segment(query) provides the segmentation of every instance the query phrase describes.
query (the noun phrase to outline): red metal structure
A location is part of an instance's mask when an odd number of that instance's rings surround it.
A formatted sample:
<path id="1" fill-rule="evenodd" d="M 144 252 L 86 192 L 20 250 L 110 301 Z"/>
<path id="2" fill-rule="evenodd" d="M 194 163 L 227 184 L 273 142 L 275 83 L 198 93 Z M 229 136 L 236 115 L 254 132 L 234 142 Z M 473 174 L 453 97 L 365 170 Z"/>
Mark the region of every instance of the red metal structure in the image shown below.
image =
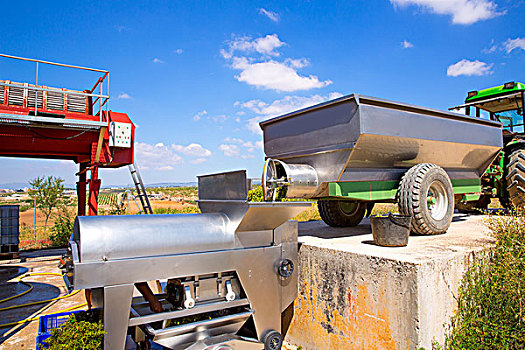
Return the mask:
<path id="1" fill-rule="evenodd" d="M 78 201 L 78 215 L 86 215 L 86 189 L 89 182 L 88 215 L 97 215 L 98 198 L 101 182 L 98 176 L 98 168 L 115 168 L 134 163 L 134 135 L 135 127 L 126 114 L 108 110 L 109 72 L 104 70 L 63 64 L 0 54 L 0 57 L 28 61 L 36 63 L 36 84 L 20 83 L 0 79 L 0 156 L 73 160 L 79 167 L 77 187 Z M 39 64 L 51 65 L 96 72 L 101 75 L 91 89 L 80 91 L 38 85 L 38 70 Z M 89 170 L 90 180 L 86 175 Z"/>

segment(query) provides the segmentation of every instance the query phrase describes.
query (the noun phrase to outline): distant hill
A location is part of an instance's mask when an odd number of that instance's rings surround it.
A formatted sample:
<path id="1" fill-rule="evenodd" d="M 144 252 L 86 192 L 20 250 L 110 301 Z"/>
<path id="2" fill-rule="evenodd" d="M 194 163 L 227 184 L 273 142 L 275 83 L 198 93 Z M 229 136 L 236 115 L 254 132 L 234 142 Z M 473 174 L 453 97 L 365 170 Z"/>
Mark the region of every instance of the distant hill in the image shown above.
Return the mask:
<path id="1" fill-rule="evenodd" d="M 12 183 L 0 184 L 0 188 L 3 189 L 7 189 L 16 190 L 20 189 L 29 188 L 30 186 L 28 182 L 18 182 L 16 183 Z"/>
<path id="2" fill-rule="evenodd" d="M 163 183 L 144 184 L 147 187 L 157 188 L 160 187 L 196 187 L 198 182 L 165 182 Z M 17 190 L 26 188 L 30 188 L 29 183 L 25 182 L 15 182 L 9 183 L 0 184 L 0 189 L 4 189 Z M 121 185 L 103 185 L 102 187 L 103 189 L 112 188 L 124 188 L 133 187 L 133 184 L 129 184 Z M 77 185 L 73 184 L 64 184 L 65 188 L 70 189 L 75 189 Z"/>
<path id="3" fill-rule="evenodd" d="M 161 183 L 157 183 L 149 184 L 145 184 L 146 187 L 156 187 L 154 188 L 161 187 L 197 187 L 197 182 L 165 182 Z"/>
<path id="4" fill-rule="evenodd" d="M 162 182 L 160 183 L 145 184 L 145 186 L 150 188 L 171 187 L 197 187 L 197 182 Z M 0 184 L 0 189 L 7 189 L 16 190 L 26 188 L 30 188 L 29 183 L 25 182 L 16 182 L 10 183 Z M 129 188 L 134 186 L 130 183 L 123 185 L 103 185 L 102 187 L 103 189 L 112 188 Z M 77 185 L 73 184 L 63 184 L 68 189 L 75 189 Z M 252 179 L 254 185 L 260 185 L 261 182 L 260 179 Z"/>

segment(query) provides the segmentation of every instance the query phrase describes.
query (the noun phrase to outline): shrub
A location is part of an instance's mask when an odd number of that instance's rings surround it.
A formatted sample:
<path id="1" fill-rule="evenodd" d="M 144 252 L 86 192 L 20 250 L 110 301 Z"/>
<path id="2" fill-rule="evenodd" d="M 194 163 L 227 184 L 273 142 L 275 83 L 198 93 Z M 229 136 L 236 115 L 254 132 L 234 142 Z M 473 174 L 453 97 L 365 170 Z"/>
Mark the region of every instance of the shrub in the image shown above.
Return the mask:
<path id="1" fill-rule="evenodd" d="M 51 246 L 56 247 L 67 247 L 70 237 L 73 232 L 75 216 L 71 209 L 67 205 L 61 207 L 59 211 L 56 215 L 54 224 L 51 228 L 51 234 L 49 238 L 51 242 Z"/>
<path id="2" fill-rule="evenodd" d="M 250 202 L 263 202 L 264 200 L 263 192 L 262 190 L 262 186 L 254 186 L 248 193 L 247 200 Z"/>
<path id="3" fill-rule="evenodd" d="M 263 192 L 262 187 L 261 185 L 257 185 L 252 188 L 248 193 L 247 200 L 250 202 L 264 202 L 264 196 Z M 286 193 L 286 189 L 287 188 L 283 187 L 277 189 L 277 193 L 275 201 L 291 201 L 284 198 Z"/>
<path id="4" fill-rule="evenodd" d="M 188 206 L 186 207 L 181 208 L 183 209 L 169 208 L 158 208 L 154 209 L 154 214 L 187 214 L 200 213 L 200 211 L 198 207 Z"/>
<path id="5" fill-rule="evenodd" d="M 104 327 L 101 321 L 87 320 L 82 320 L 82 316 L 76 316 L 81 314 L 72 314 L 66 322 L 59 328 L 54 329 L 51 336 L 47 340 L 49 350 L 94 350 L 103 349 Z"/>
<path id="6" fill-rule="evenodd" d="M 20 204 L 19 210 L 20 212 L 24 212 L 28 210 L 33 208 L 33 205 L 31 204 L 22 204 L 21 206 Z"/>
<path id="7" fill-rule="evenodd" d="M 522 212 L 514 212 L 508 216 L 493 216 L 487 221 L 492 234 L 496 239 L 495 247 L 484 258 L 478 259 L 469 266 L 462 281 L 458 301 L 458 308 L 452 320 L 450 331 L 445 344 L 447 349 L 525 349 L 525 219 Z"/>

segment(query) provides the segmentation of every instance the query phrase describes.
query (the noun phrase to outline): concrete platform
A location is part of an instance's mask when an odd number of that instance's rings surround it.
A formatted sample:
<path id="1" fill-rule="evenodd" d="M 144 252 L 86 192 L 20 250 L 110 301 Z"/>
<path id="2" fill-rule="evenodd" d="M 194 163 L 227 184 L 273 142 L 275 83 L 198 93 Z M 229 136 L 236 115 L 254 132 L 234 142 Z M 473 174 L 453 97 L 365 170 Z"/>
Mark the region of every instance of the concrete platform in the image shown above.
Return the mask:
<path id="1" fill-rule="evenodd" d="M 295 303 L 295 314 L 286 338 L 291 344 L 300 345 L 305 349 L 416 349 L 420 347 L 430 349 L 433 340 L 443 343 L 445 330 L 444 326 L 449 320 L 455 308 L 454 299 L 467 263 L 474 254 L 481 254 L 493 241 L 483 223 L 486 217 L 457 214 L 447 234 L 436 236 L 410 236 L 408 247 L 387 248 L 374 245 L 369 220 L 365 220 L 356 228 L 332 228 L 319 221 L 299 223 L 299 240 L 301 244 L 299 256 L 299 296 Z"/>

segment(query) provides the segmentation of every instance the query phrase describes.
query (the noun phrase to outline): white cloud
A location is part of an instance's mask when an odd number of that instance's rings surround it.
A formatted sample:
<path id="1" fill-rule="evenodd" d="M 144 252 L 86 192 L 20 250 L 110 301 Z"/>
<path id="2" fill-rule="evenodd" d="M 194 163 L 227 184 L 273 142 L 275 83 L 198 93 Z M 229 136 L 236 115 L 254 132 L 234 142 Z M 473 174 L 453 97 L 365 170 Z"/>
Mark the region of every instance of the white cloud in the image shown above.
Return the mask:
<path id="1" fill-rule="evenodd" d="M 254 142 L 250 141 L 245 141 L 239 138 L 232 138 L 228 137 L 223 141 L 230 144 L 237 144 L 243 147 L 248 152 L 252 153 L 257 149 L 261 150 L 263 149 L 263 145 L 262 141 L 258 141 Z"/>
<path id="2" fill-rule="evenodd" d="M 240 148 L 238 145 L 232 144 L 222 144 L 219 146 L 219 150 L 223 152 L 226 156 L 231 157 L 236 157 L 240 155 Z"/>
<path id="3" fill-rule="evenodd" d="M 213 122 L 218 123 L 222 123 L 229 118 L 228 117 L 227 115 L 219 115 L 209 116 L 206 110 L 203 110 L 194 115 L 193 118 L 194 121 L 198 121 L 202 119 L 212 120 Z"/>
<path id="4" fill-rule="evenodd" d="M 117 98 L 118 99 L 132 99 L 132 97 L 128 94 L 124 92 L 123 92 L 119 94 Z"/>
<path id="5" fill-rule="evenodd" d="M 178 54 L 179 55 L 183 53 L 183 49 L 179 48 L 175 50 L 174 49 L 174 53 Z"/>
<path id="6" fill-rule="evenodd" d="M 269 10 L 263 9 L 265 8 L 260 8 L 258 13 L 267 17 L 271 20 L 275 22 L 278 22 L 279 20 L 279 14 L 275 12 Z"/>
<path id="7" fill-rule="evenodd" d="M 245 53 L 256 52 L 260 54 L 271 56 L 278 56 L 281 54 L 274 50 L 286 44 L 280 40 L 276 34 L 272 34 L 257 38 L 253 40 L 250 36 L 237 37 L 228 43 L 228 50 L 220 50 L 221 54 L 224 58 L 228 59 L 232 58 L 235 52 L 241 52 Z"/>
<path id="8" fill-rule="evenodd" d="M 474 76 L 472 75 L 478 76 L 487 75 L 492 73 L 493 64 L 489 64 L 477 60 L 475 61 L 471 61 L 464 59 L 452 65 L 447 68 L 447 76 L 457 77 L 461 75 L 470 76 Z"/>
<path id="9" fill-rule="evenodd" d="M 167 171 L 175 169 L 171 166 L 160 166 L 156 168 L 156 170 L 161 171 Z"/>
<path id="10" fill-rule="evenodd" d="M 291 67 L 299 69 L 300 68 L 302 68 L 307 66 L 311 63 L 306 58 L 296 59 L 289 59 L 289 58 L 285 60 L 285 63 Z"/>
<path id="11" fill-rule="evenodd" d="M 406 40 L 403 40 L 401 43 L 401 45 L 404 49 L 413 48 L 414 46 L 413 44 Z"/>
<path id="12" fill-rule="evenodd" d="M 153 61 L 153 63 L 160 64 L 165 63 L 164 61 L 158 58 L 154 58 Z"/>
<path id="13" fill-rule="evenodd" d="M 203 116 L 207 115 L 207 111 L 206 110 L 202 110 L 204 111 L 201 111 L 194 115 L 193 120 L 195 121 L 199 121 Z"/>
<path id="14" fill-rule="evenodd" d="M 493 53 L 498 49 L 498 45 L 496 45 L 494 39 L 492 39 L 490 43 L 490 47 L 482 50 L 483 53 L 487 53 L 488 54 Z"/>
<path id="15" fill-rule="evenodd" d="M 489 19 L 504 14 L 504 11 L 499 11 L 495 2 L 487 0 L 389 0 L 394 6 L 407 7 L 411 5 L 415 5 L 436 14 L 452 16 L 452 23 L 468 25 L 479 21 Z"/>
<path id="16" fill-rule="evenodd" d="M 158 143 L 153 145 L 147 143 L 135 142 L 135 156 L 137 164 L 139 164 L 141 168 L 145 170 L 152 169 L 162 171 L 172 170 L 175 165 L 183 164 L 184 162 L 181 156 L 175 153 L 168 147 L 162 143 Z"/>
<path id="17" fill-rule="evenodd" d="M 270 60 L 264 62 L 252 63 L 244 57 L 234 57 L 232 68 L 242 71 L 235 78 L 239 81 L 262 88 L 271 89 L 279 91 L 289 92 L 301 90 L 308 90 L 314 88 L 320 88 L 332 84 L 331 80 L 321 81 L 314 75 L 306 76 L 302 76 L 297 73 L 296 68 L 300 63 L 296 60 L 281 62 Z"/>
<path id="18" fill-rule="evenodd" d="M 262 133 L 258 123 L 263 120 L 281 115 L 298 110 L 330 100 L 338 98 L 343 95 L 337 92 L 333 92 L 326 96 L 322 96 L 317 94 L 309 97 L 297 96 L 287 96 L 269 103 L 256 99 L 247 101 L 242 103 L 238 101 L 234 104 L 260 116 L 248 119 L 246 127 L 255 134 L 259 134 Z"/>
<path id="19" fill-rule="evenodd" d="M 211 151 L 205 148 L 201 145 L 196 143 L 192 143 L 186 146 L 180 145 L 175 145 L 175 144 L 171 146 L 174 150 L 180 153 L 182 153 L 189 156 L 200 157 L 208 157 L 212 155 Z"/>
<path id="20" fill-rule="evenodd" d="M 199 164 L 204 162 L 208 160 L 205 158 L 198 158 L 196 159 L 195 159 L 191 161 L 189 161 L 193 164 Z"/>
<path id="21" fill-rule="evenodd" d="M 129 27 L 121 25 L 116 25 L 114 26 L 116 30 L 120 33 L 124 32 L 125 31 L 129 31 L 130 29 Z"/>
<path id="22" fill-rule="evenodd" d="M 509 39 L 503 43 L 506 53 L 509 53 L 515 49 L 520 49 L 525 50 L 525 37 L 523 38 Z"/>
<path id="23" fill-rule="evenodd" d="M 231 143 L 220 144 L 219 148 L 224 154 L 225 156 L 246 159 L 251 158 L 255 158 L 255 155 L 251 154 L 257 148 L 262 148 L 262 142 L 259 141 L 255 143 L 250 142 L 246 142 L 240 139 L 230 138 L 226 138 L 224 142 L 229 142 Z"/>
<path id="24" fill-rule="evenodd" d="M 228 116 L 224 115 L 218 115 L 214 116 L 208 117 L 212 120 L 217 123 L 221 123 L 228 119 Z"/>
<path id="25" fill-rule="evenodd" d="M 261 88 L 287 92 L 325 87 L 333 82 L 329 80 L 320 80 L 317 76 L 313 75 L 303 76 L 296 71 L 311 64 L 307 58 L 301 58 L 297 59 L 287 58 L 280 60 L 275 59 L 281 54 L 276 50 L 286 44 L 278 38 L 277 33 L 254 39 L 250 37 L 237 37 L 228 43 L 228 49 L 223 49 L 220 51 L 222 56 L 231 62 L 231 68 L 241 71 L 235 78 L 239 81 Z"/>

